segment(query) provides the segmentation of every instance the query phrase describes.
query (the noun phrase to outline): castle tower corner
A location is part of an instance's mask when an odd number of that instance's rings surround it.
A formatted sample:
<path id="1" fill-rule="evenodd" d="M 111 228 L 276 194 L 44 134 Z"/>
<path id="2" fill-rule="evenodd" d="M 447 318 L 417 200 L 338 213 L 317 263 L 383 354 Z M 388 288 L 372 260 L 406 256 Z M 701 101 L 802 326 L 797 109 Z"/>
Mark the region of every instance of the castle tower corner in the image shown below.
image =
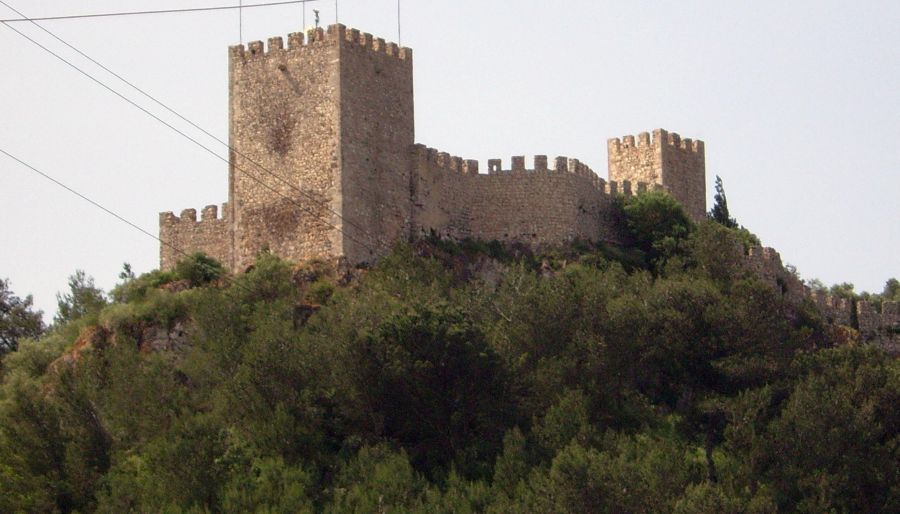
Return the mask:
<path id="1" fill-rule="evenodd" d="M 701 140 L 682 139 L 679 134 L 669 132 L 663 129 L 656 129 L 652 133 L 642 132 L 636 137 L 632 135 L 611 139 L 607 141 L 609 179 L 618 183 L 627 181 L 633 184 L 642 183 L 660 186 L 682 204 L 690 217 L 696 222 L 706 218 L 706 209 L 705 145 Z"/>

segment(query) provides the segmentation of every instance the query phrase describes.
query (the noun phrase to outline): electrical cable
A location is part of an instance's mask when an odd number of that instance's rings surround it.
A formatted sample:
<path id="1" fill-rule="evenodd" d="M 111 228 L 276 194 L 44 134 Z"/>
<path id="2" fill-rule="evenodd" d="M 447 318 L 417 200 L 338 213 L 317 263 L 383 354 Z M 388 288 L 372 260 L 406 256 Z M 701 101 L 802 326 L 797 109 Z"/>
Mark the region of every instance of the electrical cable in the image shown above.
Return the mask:
<path id="1" fill-rule="evenodd" d="M 184 132 L 91 75 L 53 51 L 17 29 L 8 24 L 2 23 L 7 27 L 43 50 L 47 52 L 88 78 L 167 127 L 215 157 L 230 165 L 230 161 Z M 355 238 L 340 228 L 325 220 L 307 207 L 300 204 L 294 199 L 284 195 L 255 176 L 247 170 L 235 165 L 236 169 L 243 172 L 250 178 L 275 194 L 295 204 L 309 214 L 316 218 L 324 224 L 340 232 L 354 242 L 374 253 L 374 248 Z M 387 245 L 357 226 L 359 230 L 370 237 L 375 243 L 387 248 Z M 341 215 L 329 209 L 334 214 L 346 222 Z M 13 10 L 7 3 L 0 0 L 0 3 Z M 294 189 L 306 196 L 310 194 L 300 190 Z M 197 128 L 209 135 L 209 133 L 198 127 Z M 191 122 L 182 117 L 186 121 Z"/>
<path id="2" fill-rule="evenodd" d="M 99 203 L 49 175 L 43 172 L 19 158 L 0 148 L 0 152 L 25 167 L 57 185 L 107 213 L 108 214 L 129 225 L 133 228 L 158 241 L 177 250 L 177 248 L 168 244 L 157 236 L 151 233 L 104 206 Z"/>
<path id="3" fill-rule="evenodd" d="M 0 147 L 0 153 L 15 161 L 29 170 L 39 175 L 111 216 L 135 229 L 145 235 L 172 249 L 179 254 L 185 257 L 192 257 L 190 254 L 170 242 L 164 240 L 148 231 L 131 221 L 101 204 L 95 200 L 69 186 Z M 249 294 L 255 293 L 242 284 L 236 281 L 234 277 L 226 274 L 221 277 L 232 285 L 239 287 Z M 199 265 L 206 266 L 204 262 Z"/>
<path id="4" fill-rule="evenodd" d="M 253 159 L 234 148 L 229 144 L 184 116 L 136 85 L 96 60 L 36 22 L 31 23 L 64 45 L 133 89 L 212 139 L 221 144 L 237 155 L 247 160 L 256 167 L 285 185 L 323 208 L 328 210 L 344 222 L 370 237 L 372 241 L 387 248 L 387 246 L 360 226 L 344 217 L 310 194 L 295 186 L 289 181 L 261 165 Z M 177 132 L 226 163 L 231 163 L 203 145 L 183 133 L 96 79 L 63 58 L 12 27 L 7 26 L 38 46 L 109 90 Z M 28 19 L 25 15 L 4 1 L 0 0 L 0 3 L 23 18 Z M 236 165 L 237 170 L 243 171 L 253 178 L 251 174 Z M 365 247 L 371 251 L 371 247 Z"/>
<path id="5" fill-rule="evenodd" d="M 290 0 L 286 1 L 271 2 L 239 6 L 215 6 L 211 7 L 155 10 L 101 13 L 74 15 L 50 16 L 29 18 L 19 14 L 22 18 L 14 19 L 4 19 L 0 20 L 3 23 L 68 20 L 98 18 L 149 15 L 172 14 L 199 12 L 206 12 L 264 7 L 311 3 L 320 0 Z"/>

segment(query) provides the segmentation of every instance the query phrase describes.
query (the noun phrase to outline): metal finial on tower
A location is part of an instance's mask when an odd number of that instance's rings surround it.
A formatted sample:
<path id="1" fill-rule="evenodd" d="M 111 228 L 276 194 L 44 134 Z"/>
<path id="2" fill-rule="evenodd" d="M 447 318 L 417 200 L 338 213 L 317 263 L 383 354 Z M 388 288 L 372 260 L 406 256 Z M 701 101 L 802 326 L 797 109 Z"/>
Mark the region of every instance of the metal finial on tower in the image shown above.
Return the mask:
<path id="1" fill-rule="evenodd" d="M 315 10 L 314 8 L 313 13 L 314 11 L 315 21 L 315 27 L 318 28 L 320 23 L 320 14 L 319 10 Z"/>

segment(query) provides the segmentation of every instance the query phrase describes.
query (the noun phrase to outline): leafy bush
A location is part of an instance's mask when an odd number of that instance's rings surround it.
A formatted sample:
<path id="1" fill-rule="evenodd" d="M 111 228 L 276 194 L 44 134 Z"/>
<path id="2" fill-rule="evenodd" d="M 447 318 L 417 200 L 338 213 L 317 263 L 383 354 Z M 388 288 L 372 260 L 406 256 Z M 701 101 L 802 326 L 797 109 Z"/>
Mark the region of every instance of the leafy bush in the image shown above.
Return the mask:
<path id="1" fill-rule="evenodd" d="M 694 226 L 680 204 L 672 197 L 661 191 L 651 191 L 632 197 L 625 202 L 624 210 L 627 225 L 637 247 L 646 253 L 649 264 L 657 266 L 682 251 L 682 244 Z"/>
<path id="2" fill-rule="evenodd" d="M 136 278 L 127 279 L 115 287 L 110 294 L 114 302 L 119 303 L 125 303 L 139 301 L 143 299 L 150 291 L 175 281 L 179 279 L 175 272 L 168 271 L 155 270 L 144 274 Z"/>
<path id="3" fill-rule="evenodd" d="M 45 328 L 42 317 L 42 311 L 32 311 L 32 296 L 27 296 L 22 300 L 10 291 L 8 280 L 0 279 L 0 358 L 4 354 L 17 348 L 20 339 L 29 338 L 36 338 L 42 334 Z"/>
<path id="4" fill-rule="evenodd" d="M 192 287 L 198 287 L 214 281 L 224 275 L 225 271 L 221 263 L 201 252 L 197 252 L 177 262 L 174 269 L 175 274 L 181 279 L 189 282 Z"/>
<path id="5" fill-rule="evenodd" d="M 74 274 L 69 277 L 68 284 L 69 292 L 57 294 L 58 311 L 54 318 L 54 322 L 56 326 L 64 325 L 82 318 L 96 316 L 107 303 L 106 298 L 102 290 L 95 286 L 94 279 L 81 270 L 77 270 Z"/>
<path id="6" fill-rule="evenodd" d="M 326 304 L 335 292 L 335 285 L 328 280 L 320 279 L 312 283 L 309 287 L 307 294 L 311 301 L 317 304 Z"/>

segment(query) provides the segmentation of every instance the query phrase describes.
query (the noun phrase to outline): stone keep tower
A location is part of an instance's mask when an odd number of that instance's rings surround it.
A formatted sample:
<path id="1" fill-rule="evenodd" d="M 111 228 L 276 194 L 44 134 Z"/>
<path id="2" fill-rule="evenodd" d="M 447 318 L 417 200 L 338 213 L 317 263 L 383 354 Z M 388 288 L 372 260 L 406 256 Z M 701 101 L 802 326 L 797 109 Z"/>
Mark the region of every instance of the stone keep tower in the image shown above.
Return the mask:
<path id="1" fill-rule="evenodd" d="M 231 269 L 246 269 L 261 250 L 268 249 L 283 258 L 300 261 L 316 256 L 322 258 L 345 257 L 352 262 L 369 262 L 387 250 L 386 244 L 406 236 L 409 229 L 409 182 L 408 149 L 414 142 L 412 51 L 339 25 L 310 32 L 308 42 L 300 32 L 289 36 L 286 49 L 281 38 L 270 38 L 266 49 L 260 41 L 230 48 L 230 136 L 229 203 L 224 216 L 232 221 Z"/>
<path id="2" fill-rule="evenodd" d="M 683 139 L 677 134 L 658 129 L 653 131 L 652 137 L 646 132 L 639 134 L 636 141 L 634 136 L 626 136 L 621 139 L 616 138 L 608 140 L 608 160 L 609 180 L 618 182 L 629 181 L 633 184 L 637 183 L 658 184 L 683 205 L 688 215 L 696 222 L 706 218 L 705 152 L 703 142 Z"/>

